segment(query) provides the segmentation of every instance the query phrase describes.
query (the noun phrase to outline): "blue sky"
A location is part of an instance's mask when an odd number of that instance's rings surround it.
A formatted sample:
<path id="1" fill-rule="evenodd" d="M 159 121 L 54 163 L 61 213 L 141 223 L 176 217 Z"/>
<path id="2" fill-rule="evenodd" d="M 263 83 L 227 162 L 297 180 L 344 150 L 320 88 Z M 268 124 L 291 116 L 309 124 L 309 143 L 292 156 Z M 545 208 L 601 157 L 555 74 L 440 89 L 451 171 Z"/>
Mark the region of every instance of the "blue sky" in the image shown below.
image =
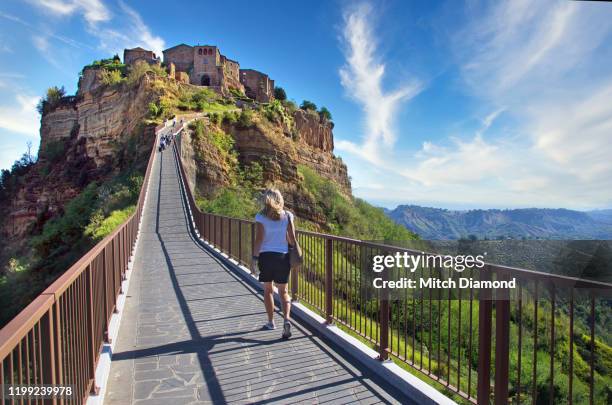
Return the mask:
<path id="1" fill-rule="evenodd" d="M 368 1 L 257 2 L 177 1 L 171 2 L 99 0 L 3 0 L 0 9 L 0 167 L 7 168 L 25 151 L 28 140 L 37 150 L 39 117 L 33 107 L 49 85 L 64 85 L 69 93 L 74 93 L 81 66 L 137 45 L 159 51 L 179 43 L 217 44 L 225 55 L 240 62 L 241 66 L 266 72 L 298 102 L 307 99 L 329 108 L 334 116 L 336 152 L 347 163 L 356 195 L 388 208 L 401 202 L 451 208 L 565 207 L 583 209 L 612 208 L 612 3 L 558 1 Z"/>

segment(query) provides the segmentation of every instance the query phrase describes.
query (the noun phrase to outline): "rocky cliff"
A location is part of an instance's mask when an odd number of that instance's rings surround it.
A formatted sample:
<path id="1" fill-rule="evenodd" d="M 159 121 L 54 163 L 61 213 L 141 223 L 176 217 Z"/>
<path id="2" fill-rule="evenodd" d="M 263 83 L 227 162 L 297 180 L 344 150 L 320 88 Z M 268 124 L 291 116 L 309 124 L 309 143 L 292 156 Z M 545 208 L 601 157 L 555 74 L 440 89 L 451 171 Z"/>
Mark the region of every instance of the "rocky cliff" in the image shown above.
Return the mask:
<path id="1" fill-rule="evenodd" d="M 150 149 L 153 133 L 153 129 L 142 126 L 147 104 L 158 96 L 152 91 L 150 79 L 145 75 L 135 86 L 103 86 L 96 75 L 91 71 L 80 80 L 77 96 L 64 98 L 42 114 L 40 132 L 41 140 L 37 162 L 20 181 L 20 185 L 11 197 L 2 226 L 2 234 L 11 238 L 19 239 L 36 230 L 49 218 L 60 212 L 66 203 L 80 193 L 85 186 L 93 181 L 102 180 L 115 173 L 119 172 L 128 161 L 143 160 Z"/>
<path id="2" fill-rule="evenodd" d="M 201 87 L 182 84 L 157 72 L 147 73 L 136 82 L 125 75 L 118 83 L 110 84 L 104 82 L 104 69 L 98 66 L 83 68 L 76 96 L 64 97 L 42 113 L 40 133 L 41 139 L 38 162 L 19 180 L 19 184 L 9 197 L 1 227 L 3 235 L 19 240 L 40 231 L 47 220 L 61 213 L 65 204 L 77 195 L 91 182 L 104 180 L 123 170 L 128 162 L 139 161 L 143 166 L 152 143 L 153 127 L 142 124 L 148 119 L 153 122 L 176 113 L 190 113 L 179 108 L 179 103 L 202 91 Z M 280 120 L 266 119 L 264 114 L 254 114 L 253 122 L 246 125 L 235 120 L 227 122 L 223 118 L 211 130 L 223 131 L 232 137 L 236 160 L 243 166 L 257 161 L 263 169 L 264 181 L 276 185 L 286 193 L 288 206 L 297 208 L 298 214 L 316 223 L 325 223 L 325 219 L 312 208 L 314 201 L 306 201 L 300 190 L 299 165 L 308 166 L 324 177 L 333 181 L 346 196 L 352 195 L 346 166 L 333 153 L 333 123 L 320 117 L 316 112 L 280 107 L 284 118 Z M 207 196 L 232 183 L 232 170 L 216 152 L 215 147 L 201 139 L 193 144 L 186 138 L 182 152 L 188 170 L 199 193 Z M 239 115 L 241 110 L 262 111 L 266 106 L 255 103 L 248 106 L 234 107 Z M 231 105 L 233 99 L 217 95 L 206 102 Z M 151 119 L 150 104 L 165 108 L 164 115 L 159 114 Z"/>

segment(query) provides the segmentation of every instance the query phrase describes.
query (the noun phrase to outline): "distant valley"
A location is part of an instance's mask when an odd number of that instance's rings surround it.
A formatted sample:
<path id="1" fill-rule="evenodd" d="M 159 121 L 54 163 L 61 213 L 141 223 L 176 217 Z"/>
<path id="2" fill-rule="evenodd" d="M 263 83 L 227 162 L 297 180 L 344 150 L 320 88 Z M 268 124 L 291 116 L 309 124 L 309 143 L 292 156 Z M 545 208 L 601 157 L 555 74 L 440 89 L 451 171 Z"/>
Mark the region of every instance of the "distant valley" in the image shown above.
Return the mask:
<path id="1" fill-rule="evenodd" d="M 401 205 L 392 210 L 385 210 L 386 214 L 397 223 L 404 226 L 426 240 L 455 240 L 464 238 L 493 239 L 612 239 L 612 209 L 586 212 L 564 209 L 544 209 L 536 208 L 500 210 L 496 209 L 459 211 L 410 205 Z"/>

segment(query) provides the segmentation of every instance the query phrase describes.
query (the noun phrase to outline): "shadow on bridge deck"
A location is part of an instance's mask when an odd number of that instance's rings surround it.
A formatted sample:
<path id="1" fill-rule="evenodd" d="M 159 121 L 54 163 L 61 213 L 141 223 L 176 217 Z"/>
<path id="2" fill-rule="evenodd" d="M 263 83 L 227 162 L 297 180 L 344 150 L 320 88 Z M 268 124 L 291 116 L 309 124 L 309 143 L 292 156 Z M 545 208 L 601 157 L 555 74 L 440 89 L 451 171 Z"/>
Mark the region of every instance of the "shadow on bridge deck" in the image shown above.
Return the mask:
<path id="1" fill-rule="evenodd" d="M 280 339 L 281 330 L 269 331 L 260 329 L 266 318 L 261 296 L 221 264 L 194 240 L 188 229 L 184 204 L 180 192 L 174 155 L 169 150 L 156 156 L 131 280 L 111 367 L 105 402 L 110 404 L 144 403 L 153 404 L 230 403 L 403 403 L 410 402 L 384 383 L 361 371 L 304 327 L 294 323 L 294 335 L 288 342 Z M 281 316 L 276 314 L 277 324 L 281 324 Z"/>

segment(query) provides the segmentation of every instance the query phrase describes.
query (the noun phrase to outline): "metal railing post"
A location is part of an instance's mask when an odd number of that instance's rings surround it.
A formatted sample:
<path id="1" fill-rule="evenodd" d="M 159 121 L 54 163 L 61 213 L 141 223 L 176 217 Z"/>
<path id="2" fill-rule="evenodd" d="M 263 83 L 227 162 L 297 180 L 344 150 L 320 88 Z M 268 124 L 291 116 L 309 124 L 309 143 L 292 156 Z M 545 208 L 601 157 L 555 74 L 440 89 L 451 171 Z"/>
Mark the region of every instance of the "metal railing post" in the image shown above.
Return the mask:
<path id="1" fill-rule="evenodd" d="M 55 338 L 53 315 L 53 308 L 51 308 L 42 316 L 40 323 L 40 332 L 41 336 L 40 347 L 42 358 L 41 371 L 42 369 L 42 384 L 55 385 L 56 379 L 56 366 L 55 349 L 54 336 Z M 56 400 L 54 399 L 52 403 L 55 404 Z"/>
<path id="2" fill-rule="evenodd" d="M 231 259 L 232 255 L 232 219 L 228 217 L 228 255 Z"/>
<path id="3" fill-rule="evenodd" d="M 333 324 L 333 240 L 330 238 L 326 238 L 325 241 L 325 302 L 326 324 Z"/>
<path id="4" fill-rule="evenodd" d="M 95 380 L 96 358 L 96 354 L 98 350 L 95 346 L 94 310 L 93 309 L 93 295 L 92 266 L 90 264 L 85 271 L 86 280 L 85 290 L 87 325 L 87 341 L 88 355 L 89 377 L 90 381 L 92 381 L 91 389 L 91 393 L 97 395 L 99 391 L 99 387 L 96 386 Z"/>
<path id="5" fill-rule="evenodd" d="M 490 291 L 486 290 L 481 290 L 479 298 L 479 306 L 478 343 L 478 361 L 477 370 L 478 374 L 477 383 L 477 405 L 489 405 L 490 393 L 491 358 L 492 336 L 492 304 Z M 490 280 L 490 267 L 488 266 L 481 270 L 481 280 Z"/>
<path id="6" fill-rule="evenodd" d="M 293 302 L 297 302 L 299 301 L 299 297 L 298 293 L 299 289 L 298 287 L 299 279 L 299 272 L 301 269 L 301 265 L 291 269 L 291 297 Z M 297 239 L 297 234 L 296 237 Z"/>
<path id="7" fill-rule="evenodd" d="M 388 359 L 389 355 L 389 321 L 390 317 L 389 310 L 389 289 L 385 287 L 378 290 L 380 291 L 379 313 L 380 323 L 379 346 L 379 360 L 384 361 Z M 384 269 L 381 273 L 383 280 L 388 280 L 388 269 Z"/>
<path id="8" fill-rule="evenodd" d="M 496 315 L 495 340 L 495 372 L 494 391 L 495 405 L 508 405 L 509 367 L 510 333 L 510 309 L 509 292 L 505 290 L 497 290 L 496 295 L 495 307 Z M 498 280 L 506 280 L 506 278 L 498 276 Z"/>

